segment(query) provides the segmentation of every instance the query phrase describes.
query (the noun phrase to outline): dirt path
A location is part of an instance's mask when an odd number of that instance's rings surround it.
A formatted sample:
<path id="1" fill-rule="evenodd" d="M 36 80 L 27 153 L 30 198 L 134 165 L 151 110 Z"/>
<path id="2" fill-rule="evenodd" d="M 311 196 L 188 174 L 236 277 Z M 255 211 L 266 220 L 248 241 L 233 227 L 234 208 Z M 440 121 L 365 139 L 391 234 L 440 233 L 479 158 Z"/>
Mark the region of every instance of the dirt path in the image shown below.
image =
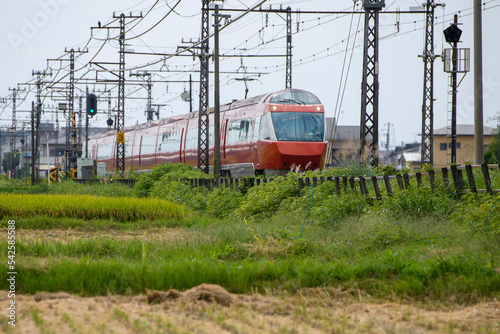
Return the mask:
<path id="1" fill-rule="evenodd" d="M 233 295 L 216 285 L 202 285 L 181 293 L 174 290 L 167 292 L 152 292 L 145 296 L 126 297 L 122 296 L 94 297 L 83 298 L 64 293 L 52 294 L 38 294 L 34 296 L 16 296 L 17 310 L 17 327 L 12 331 L 3 315 L 0 328 L 1 332 L 24 333 L 182 333 L 368 333 L 491 333 L 500 331 L 500 302 L 494 302 L 465 307 L 454 305 L 445 310 L 393 303 L 378 304 L 363 302 L 363 297 L 350 293 L 341 293 L 333 289 L 308 289 L 291 296 L 255 295 Z M 5 311 L 9 302 L 6 292 L 0 292 L 0 308 Z"/>

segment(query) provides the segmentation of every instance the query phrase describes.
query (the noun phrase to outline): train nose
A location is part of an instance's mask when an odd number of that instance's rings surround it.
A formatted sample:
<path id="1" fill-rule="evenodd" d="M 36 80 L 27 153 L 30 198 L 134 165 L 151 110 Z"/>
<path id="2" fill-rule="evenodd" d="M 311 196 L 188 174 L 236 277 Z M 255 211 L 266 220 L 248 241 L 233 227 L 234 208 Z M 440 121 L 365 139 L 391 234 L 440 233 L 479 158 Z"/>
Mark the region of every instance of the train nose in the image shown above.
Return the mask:
<path id="1" fill-rule="evenodd" d="M 299 165 L 303 168 L 309 165 L 310 169 L 322 168 L 322 163 L 326 146 L 326 143 L 322 142 L 316 142 L 312 143 L 308 142 L 278 142 L 277 146 L 281 156 L 281 159 L 285 169 L 290 167 Z"/>

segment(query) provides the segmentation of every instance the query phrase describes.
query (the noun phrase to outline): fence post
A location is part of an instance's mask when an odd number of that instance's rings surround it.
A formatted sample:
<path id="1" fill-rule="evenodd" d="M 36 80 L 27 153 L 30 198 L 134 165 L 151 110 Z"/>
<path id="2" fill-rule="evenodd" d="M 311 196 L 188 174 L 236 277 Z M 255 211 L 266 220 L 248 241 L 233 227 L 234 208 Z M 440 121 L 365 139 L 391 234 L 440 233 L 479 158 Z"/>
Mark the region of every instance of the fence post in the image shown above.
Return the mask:
<path id="1" fill-rule="evenodd" d="M 340 177 L 335 177 L 335 183 L 336 191 L 337 195 L 340 195 L 341 193 L 340 181 Z"/>
<path id="2" fill-rule="evenodd" d="M 447 167 L 443 167 L 441 170 L 442 172 L 442 176 L 445 188 L 448 193 L 448 191 L 450 186 L 449 183 L 449 179 Z"/>
<path id="3" fill-rule="evenodd" d="M 312 179 L 313 187 L 316 188 L 318 184 L 318 182 L 317 177 L 313 177 Z"/>
<path id="4" fill-rule="evenodd" d="M 235 189 L 239 190 L 239 179 L 235 179 L 234 184 L 235 182 Z"/>
<path id="5" fill-rule="evenodd" d="M 483 173 L 483 177 L 485 185 L 486 190 L 489 194 L 490 193 L 492 192 L 491 181 L 489 173 L 489 169 L 487 164 L 482 164 L 481 167 Z"/>
<path id="6" fill-rule="evenodd" d="M 378 200 L 382 199 L 379 186 L 377 177 L 376 176 L 372 176 L 374 177 L 371 177 L 372 182 L 376 196 L 377 201 Z"/>
<path id="7" fill-rule="evenodd" d="M 477 193 L 477 190 L 474 178 L 472 167 L 471 165 L 466 165 L 465 167 L 469 185 L 470 191 L 474 193 Z"/>
<path id="8" fill-rule="evenodd" d="M 191 189 L 194 189 L 194 179 L 190 179 L 190 183 Z"/>
<path id="9" fill-rule="evenodd" d="M 409 175 L 406 173 L 404 173 L 403 176 L 405 189 L 409 189 L 410 187 L 410 182 Z"/>
<path id="10" fill-rule="evenodd" d="M 422 176 L 420 172 L 418 172 L 416 173 L 417 187 L 419 188 L 421 187 L 422 181 Z"/>
<path id="11" fill-rule="evenodd" d="M 451 167 L 451 171 L 454 183 L 454 187 L 456 191 L 457 196 L 460 198 L 462 197 L 463 189 L 464 188 L 463 183 L 463 176 L 458 169 L 456 165 L 452 165 Z"/>
<path id="12" fill-rule="evenodd" d="M 298 183 L 299 193 L 299 197 L 301 197 L 302 193 L 302 188 L 303 190 L 304 183 L 302 178 L 298 178 Z"/>
<path id="13" fill-rule="evenodd" d="M 400 189 L 400 190 L 404 190 L 405 188 L 403 181 L 403 180 L 402 176 L 398 174 L 399 175 L 396 175 L 397 182 Z"/>
<path id="14" fill-rule="evenodd" d="M 430 171 L 429 169 L 429 180 L 432 193 L 433 191 L 434 193 L 435 185 L 435 172 L 432 168 Z"/>
<path id="15" fill-rule="evenodd" d="M 390 183 L 390 179 L 388 175 L 384 175 L 383 177 L 386 188 L 388 195 L 388 196 L 392 196 L 393 195 L 392 188 Z"/>
<path id="16" fill-rule="evenodd" d="M 348 178 L 346 177 L 342 177 L 342 181 L 345 194 L 346 193 L 348 193 Z"/>
<path id="17" fill-rule="evenodd" d="M 367 197 L 369 194 L 368 189 L 366 185 L 365 178 L 361 176 L 359 178 L 360 187 L 362 194 L 366 195 Z"/>
<path id="18" fill-rule="evenodd" d="M 349 182 L 351 189 L 353 193 L 357 194 L 356 186 L 355 185 L 355 181 L 354 177 L 351 177 L 347 180 L 349 180 Z"/>
<path id="19" fill-rule="evenodd" d="M 259 186 L 260 186 L 261 180 L 257 178 L 256 181 L 256 185 Z"/>

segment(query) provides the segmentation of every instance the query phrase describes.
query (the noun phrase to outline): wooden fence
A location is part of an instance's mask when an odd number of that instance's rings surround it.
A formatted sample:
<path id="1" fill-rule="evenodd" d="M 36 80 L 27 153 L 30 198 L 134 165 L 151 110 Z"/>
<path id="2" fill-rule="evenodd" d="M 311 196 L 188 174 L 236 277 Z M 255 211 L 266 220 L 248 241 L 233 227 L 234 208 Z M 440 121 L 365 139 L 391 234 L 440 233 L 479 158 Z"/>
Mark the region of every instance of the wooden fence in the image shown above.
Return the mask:
<path id="1" fill-rule="evenodd" d="M 326 177 L 298 178 L 299 195 L 302 195 L 307 188 L 315 187 L 325 182 L 334 182 L 336 192 L 339 196 L 343 193 L 358 193 L 358 188 L 360 194 L 370 197 L 372 191 L 376 199 L 382 199 L 381 187 L 384 187 L 388 196 L 392 196 L 394 192 L 393 185 L 400 190 L 409 189 L 412 183 L 411 179 L 417 187 L 421 187 L 427 181 L 432 191 L 437 190 L 437 178 L 440 176 L 445 189 L 455 194 L 459 197 L 468 192 L 479 193 L 487 193 L 500 192 L 500 190 L 492 189 L 489 169 L 499 169 L 500 165 L 489 165 L 485 164 L 480 165 L 451 166 L 450 168 L 443 168 L 439 170 L 430 170 L 424 173 L 418 172 L 414 174 L 407 174 L 388 176 L 389 175 L 368 178 L 362 177 Z M 264 185 L 274 179 L 256 178 L 230 179 L 224 178 L 218 179 L 189 179 L 192 189 L 196 187 L 205 187 L 211 189 L 218 187 L 228 187 L 236 189 L 243 185 L 247 187 Z M 485 189 L 477 189 L 473 170 L 479 170 L 485 185 Z"/>

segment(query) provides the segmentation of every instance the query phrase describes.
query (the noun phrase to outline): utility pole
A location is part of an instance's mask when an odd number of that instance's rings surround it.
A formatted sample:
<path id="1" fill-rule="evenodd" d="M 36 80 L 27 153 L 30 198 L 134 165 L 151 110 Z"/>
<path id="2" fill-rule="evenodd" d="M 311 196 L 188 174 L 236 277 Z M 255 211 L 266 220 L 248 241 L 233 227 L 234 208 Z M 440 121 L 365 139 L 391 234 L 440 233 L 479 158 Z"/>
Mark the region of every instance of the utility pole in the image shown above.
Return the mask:
<path id="1" fill-rule="evenodd" d="M 83 118 L 83 95 L 79 95 L 78 98 L 79 107 L 78 116 L 78 137 L 77 135 L 78 141 L 78 146 L 81 150 L 82 144 L 82 140 L 83 134 L 82 136 Z"/>
<path id="2" fill-rule="evenodd" d="M 109 90 L 108 93 L 108 112 L 107 129 L 108 131 L 111 130 L 112 122 L 111 115 L 112 117 L 112 99 L 111 90 Z M 105 89 L 106 91 L 106 86 Z"/>
<path id="3" fill-rule="evenodd" d="M 292 87 L 292 14 L 291 7 L 287 7 L 286 19 L 287 25 L 286 51 L 286 84 L 285 88 L 287 89 L 291 89 Z"/>
<path id="4" fill-rule="evenodd" d="M 387 128 L 386 145 L 386 149 L 387 153 L 389 151 L 390 141 L 390 127 L 391 123 L 389 121 L 387 124 Z"/>
<path id="5" fill-rule="evenodd" d="M 118 107 L 116 120 L 115 124 L 117 132 L 116 163 L 116 169 L 119 176 L 123 176 L 125 169 L 125 140 L 124 127 L 125 115 L 124 117 L 125 109 L 125 54 L 127 53 L 125 49 L 126 44 L 125 29 L 126 19 L 139 19 L 143 17 L 141 11 L 141 15 L 132 15 L 132 12 L 127 16 L 123 13 L 119 15 L 113 14 L 113 18 L 119 20 L 119 26 L 105 26 L 91 27 L 91 29 L 108 29 L 108 33 L 110 29 L 118 29 L 119 33 L 117 37 L 119 42 L 119 64 L 118 75 L 112 71 L 105 70 L 114 74 L 118 77 Z M 104 69 L 99 63 L 92 63 L 100 67 Z M 108 64 L 117 64 L 115 63 L 105 63 Z M 86 155 L 88 155 L 88 149 Z"/>
<path id="6" fill-rule="evenodd" d="M 31 119 L 31 185 L 35 185 L 36 183 L 36 169 L 35 167 L 36 163 L 36 159 L 35 154 L 36 156 L 35 135 L 36 131 L 35 130 L 35 103 L 33 100 L 32 104 Z"/>
<path id="7" fill-rule="evenodd" d="M 85 114 L 86 119 L 85 130 L 85 158 L 88 158 L 88 148 L 89 130 L 89 116 L 87 111 Z M 89 92 L 88 85 L 86 88 L 86 98 L 88 98 Z"/>
<path id="8" fill-rule="evenodd" d="M 446 72 L 450 73 L 451 77 L 452 96 L 451 109 L 451 164 L 456 163 L 456 123 L 457 101 L 457 90 L 458 82 L 457 78 L 458 70 L 458 44 L 462 31 L 458 27 L 458 15 L 455 14 L 454 19 L 454 23 L 444 31 L 446 42 L 452 46 L 452 49 L 446 49 L 444 59 Z M 451 59 L 451 65 L 450 62 L 450 57 Z"/>
<path id="9" fill-rule="evenodd" d="M 457 95 L 458 91 L 457 90 L 458 82 L 457 78 L 458 56 L 458 40 L 456 40 L 451 43 L 453 48 L 452 59 L 452 65 L 453 69 L 452 76 L 452 88 L 453 86 L 452 94 L 453 92 L 452 99 L 452 120 L 451 143 L 451 163 L 456 163 L 456 124 L 457 102 Z M 454 24 L 458 26 L 458 15 L 455 14 L 454 19 Z"/>
<path id="10" fill-rule="evenodd" d="M 475 164 L 484 164 L 484 155 L 483 110 L 483 77 L 482 54 L 482 2 L 479 0 L 474 0 L 474 101 L 475 99 L 474 108 L 474 140 Z"/>
<path id="11" fill-rule="evenodd" d="M 41 118 L 42 106 L 41 98 L 42 82 L 42 78 L 47 75 L 51 76 L 53 74 L 51 72 L 47 73 L 46 71 L 33 71 L 31 76 L 36 76 L 36 85 L 37 89 L 36 100 L 36 108 L 34 108 L 32 112 L 36 114 L 32 120 L 32 141 L 32 147 L 32 184 L 34 185 L 38 179 L 39 162 L 40 148 L 39 150 L 40 141 L 39 134 Z"/>
<path id="12" fill-rule="evenodd" d="M 125 140 L 124 127 L 125 115 L 124 117 L 125 109 L 125 40 L 126 42 L 125 33 L 125 20 L 130 18 L 135 19 L 142 18 L 142 13 L 138 16 L 129 15 L 125 16 L 122 12 L 119 16 L 113 15 L 113 18 L 119 19 L 119 47 L 120 45 L 119 54 L 118 90 L 118 106 L 116 126 L 117 128 L 117 134 L 116 167 L 119 175 L 123 177 L 125 169 Z"/>
<path id="13" fill-rule="evenodd" d="M 220 71 L 219 52 L 219 32 L 221 23 L 221 19 L 229 19 L 231 15 L 223 15 L 219 14 L 219 5 L 215 3 L 214 10 L 214 26 L 215 30 L 214 35 L 214 174 L 217 179 L 219 179 L 221 172 L 220 138 L 220 88 L 219 75 Z"/>
<path id="14" fill-rule="evenodd" d="M 12 126 L 11 131 L 12 129 L 11 138 L 12 143 L 11 146 L 11 159 L 10 157 L 11 163 L 11 178 L 15 178 L 15 162 L 16 140 L 16 102 L 17 90 L 16 88 L 12 89 L 8 89 L 13 92 L 12 99 L 13 104 L 12 109 Z"/>
<path id="15" fill-rule="evenodd" d="M 442 4 L 437 4 L 432 0 L 428 0 L 425 5 L 426 13 L 426 31 L 425 36 L 424 51 L 421 56 L 424 63 L 423 99 L 422 109 L 421 150 L 421 158 L 422 164 L 425 163 L 433 164 L 433 116 L 434 94 L 433 86 L 434 80 L 434 62 L 437 57 L 434 53 L 434 18 L 435 8 L 438 6 L 445 6 Z"/>
<path id="16" fill-rule="evenodd" d="M 360 149 L 361 153 L 368 146 L 371 156 L 371 164 L 374 166 L 378 165 L 378 129 L 379 95 L 379 15 L 381 9 L 385 7 L 385 0 L 364 0 L 365 18 L 364 41 L 363 75 L 362 84 L 361 119 L 360 135 L 361 145 Z M 367 143 L 371 138 L 371 143 Z"/>
<path id="17" fill-rule="evenodd" d="M 209 100 L 208 96 L 209 84 L 209 15 L 209 0 L 202 0 L 202 24 L 200 54 L 200 87 L 199 110 L 198 139 L 198 146 L 197 167 L 208 175 L 209 172 L 209 115 L 208 110 Z"/>
<path id="18" fill-rule="evenodd" d="M 12 153 L 11 158 L 11 177 L 14 178 L 15 176 L 15 155 L 16 149 L 17 127 L 16 111 L 17 105 L 17 94 L 20 92 L 24 92 L 25 90 L 26 89 L 21 90 L 18 88 L 9 88 L 10 91 L 12 91 L 12 126 L 11 131 L 12 129 L 11 136 L 12 144 L 11 148 Z"/>

